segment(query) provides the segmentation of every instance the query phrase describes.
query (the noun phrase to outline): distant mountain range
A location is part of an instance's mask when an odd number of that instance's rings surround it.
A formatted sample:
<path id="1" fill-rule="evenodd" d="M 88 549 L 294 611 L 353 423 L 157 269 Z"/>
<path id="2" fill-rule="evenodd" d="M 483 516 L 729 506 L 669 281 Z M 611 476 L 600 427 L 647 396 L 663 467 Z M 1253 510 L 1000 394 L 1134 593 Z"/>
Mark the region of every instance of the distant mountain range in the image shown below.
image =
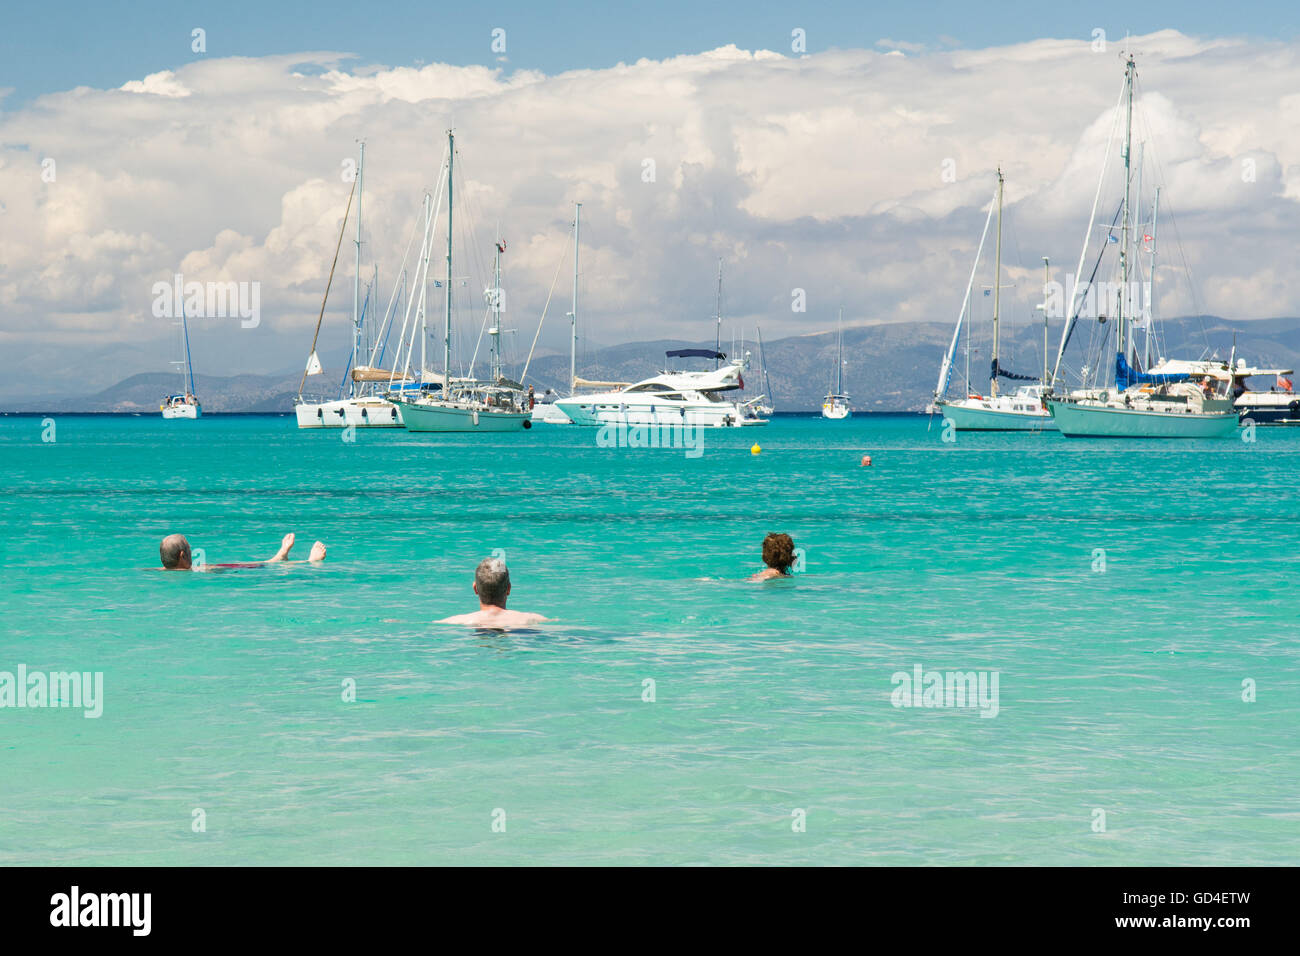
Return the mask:
<path id="1" fill-rule="evenodd" d="M 867 411 L 920 411 L 929 402 L 952 331 L 951 322 L 863 324 L 844 328 L 844 385 L 854 408 Z M 1191 359 L 1214 354 L 1227 359 L 1236 336 L 1237 355 L 1255 365 L 1288 368 L 1300 366 L 1300 319 L 1284 318 L 1232 323 L 1211 315 L 1162 321 L 1163 354 Z M 831 382 L 835 359 L 835 332 L 829 331 L 766 342 L 766 359 L 776 408 L 781 411 L 817 410 Z M 177 389 L 176 372 L 136 374 L 96 393 L 79 397 L 59 395 L 29 397 L 8 402 L 4 412 L 157 412 L 161 398 Z M 195 376 L 196 387 L 206 412 L 225 413 L 291 412 L 302 371 L 275 375 Z M 632 382 L 665 368 L 665 350 L 686 346 L 711 347 L 712 343 L 650 341 L 607 347 L 579 359 L 578 375 L 587 379 Z M 1043 365 L 1042 328 L 1020 327 L 1003 331 L 1000 361 L 1002 368 L 1024 374 L 1040 375 Z M 539 395 L 549 388 L 567 392 L 568 354 L 536 357 L 527 376 Z M 988 329 L 978 330 L 971 341 L 970 376 L 974 390 L 986 392 L 989 361 Z M 750 344 L 754 364 L 745 378 L 748 396 L 761 390 L 756 347 Z M 966 357 L 964 342 L 954 365 L 951 390 L 956 393 L 965 377 Z M 1070 346 L 1076 358 L 1097 330 L 1081 324 Z M 310 379 L 309 393 L 319 392 L 321 381 L 339 382 L 343 370 L 326 370 L 326 375 Z M 1059 324 L 1052 331 L 1048 354 L 1055 357 Z"/>

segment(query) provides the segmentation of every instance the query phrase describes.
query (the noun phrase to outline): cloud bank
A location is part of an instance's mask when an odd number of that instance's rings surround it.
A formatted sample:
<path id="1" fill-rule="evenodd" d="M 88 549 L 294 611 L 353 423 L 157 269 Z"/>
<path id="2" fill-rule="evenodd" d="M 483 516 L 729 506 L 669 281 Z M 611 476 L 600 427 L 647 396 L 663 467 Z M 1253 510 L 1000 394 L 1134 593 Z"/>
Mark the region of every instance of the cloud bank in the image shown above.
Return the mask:
<path id="1" fill-rule="evenodd" d="M 107 383 L 132 371 L 157 370 L 170 354 L 171 328 L 151 314 L 152 286 L 178 272 L 198 282 L 260 282 L 262 319 L 256 329 L 214 319 L 194 333 L 206 348 L 208 374 L 277 370 L 303 362 L 349 191 L 340 171 L 367 140 L 363 273 L 378 262 L 385 303 L 425 188 L 436 184 L 448 126 L 456 127 L 475 249 L 460 249 L 462 268 L 481 271 L 497 229 L 508 240 L 506 283 L 511 322 L 525 351 L 566 249 L 574 199 L 583 201 L 583 336 L 602 344 L 644 338 L 709 338 L 718 258 L 724 259 L 727 330 L 762 326 L 765 338 L 825 329 L 842 306 L 847 321 L 950 321 L 955 315 L 999 165 L 1006 175 L 1008 232 L 1003 256 L 1026 304 L 1037 299 L 1042 254 L 1063 270 L 1075 268 L 1124 70 L 1118 43 L 1098 52 L 1090 39 L 1038 41 L 993 49 L 914 52 L 884 40 L 876 50 L 835 50 L 803 57 L 733 48 L 551 76 L 494 66 L 362 66 L 345 54 L 313 52 L 255 58 L 205 58 L 107 90 L 75 88 L 0 114 L 0 337 L 11 386 L 33 387 L 76 368 Z M 1207 310 L 1236 320 L 1300 314 L 1293 241 L 1300 225 L 1300 67 L 1297 44 L 1192 38 L 1168 31 L 1132 39 L 1140 72 L 1138 115 L 1147 186 L 1162 186 L 1157 315 Z M 352 250 L 345 242 L 322 345 L 342 352 L 351 305 Z M 567 303 L 553 302 L 542 343 L 563 348 Z M 807 312 L 791 311 L 794 289 L 805 290 Z M 556 299 L 567 299 L 567 272 L 562 272 Z"/>

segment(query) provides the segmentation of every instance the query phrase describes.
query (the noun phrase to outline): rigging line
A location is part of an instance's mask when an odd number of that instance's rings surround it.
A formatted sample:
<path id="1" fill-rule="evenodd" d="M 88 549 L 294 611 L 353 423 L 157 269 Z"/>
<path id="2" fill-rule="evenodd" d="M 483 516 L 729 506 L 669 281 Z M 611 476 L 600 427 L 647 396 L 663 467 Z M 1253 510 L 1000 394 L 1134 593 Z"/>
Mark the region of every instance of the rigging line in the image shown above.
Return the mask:
<path id="1" fill-rule="evenodd" d="M 1109 165 L 1109 159 L 1119 125 L 1120 109 L 1127 87 L 1128 77 L 1126 76 L 1114 109 L 1111 129 L 1107 139 L 1107 144 L 1082 246 L 1075 275 L 1081 274 L 1086 258 L 1087 250 L 1095 224 L 1097 210 Z M 1068 321 L 1063 328 L 1061 340 L 1051 378 L 1050 384 L 1054 385 L 1057 379 L 1068 332 L 1072 324 Z"/>
<path id="2" fill-rule="evenodd" d="M 1075 328 L 1081 311 L 1087 300 L 1088 291 L 1092 288 L 1106 251 L 1110 243 L 1104 241 L 1099 250 L 1092 271 L 1086 284 L 1077 287 L 1073 294 L 1078 301 L 1072 315 L 1067 323 L 1067 329 L 1061 349 L 1062 354 L 1072 337 Z M 1096 339 L 1097 331 L 1095 327 L 1091 331 L 1089 337 L 1089 344 L 1085 350 L 1085 359 L 1090 360 L 1092 344 Z M 1122 210 L 1122 204 L 1118 206 L 1108 231 L 1113 231 Z"/>
<path id="3" fill-rule="evenodd" d="M 338 241 L 319 315 L 312 343 L 311 354 L 315 354 L 320 329 L 328 297 L 346 226 L 359 177 L 354 177 Z M 307 374 L 307 370 L 305 369 L 300 383 L 299 398 L 301 400 Z"/>
<path id="4" fill-rule="evenodd" d="M 382 362 L 382 355 L 386 352 L 387 334 L 386 330 L 391 331 L 391 319 L 395 316 L 394 305 L 403 281 L 410 251 L 420 223 L 420 217 L 416 216 L 413 220 L 411 231 L 388 305 L 376 335 L 375 347 L 371 351 L 371 359 L 369 364 L 373 367 L 378 367 Z M 381 339 L 385 343 L 383 351 L 379 353 L 379 358 L 375 357 Z"/>
<path id="5" fill-rule="evenodd" d="M 1175 242 L 1183 268 L 1184 277 L 1187 283 L 1192 310 L 1198 321 L 1206 351 L 1211 349 L 1203 314 L 1205 306 L 1203 298 L 1198 295 L 1184 249 L 1171 202 L 1167 196 L 1162 196 L 1174 232 Z M 1152 159 L 1159 182 L 1163 183 L 1167 181 L 1152 137 L 1151 147 Z M 1144 109 L 1139 104 L 1139 113 L 1149 129 L 1150 124 Z M 1201 302 L 1198 306 L 1198 298 Z"/>
<path id="6" fill-rule="evenodd" d="M 547 298 L 539 320 L 537 329 L 519 380 L 521 384 L 525 383 L 531 361 L 558 278 L 560 271 L 567 259 L 567 234 L 566 236 L 566 248 L 559 260 Z M 570 229 L 569 236 L 574 231 Z"/>

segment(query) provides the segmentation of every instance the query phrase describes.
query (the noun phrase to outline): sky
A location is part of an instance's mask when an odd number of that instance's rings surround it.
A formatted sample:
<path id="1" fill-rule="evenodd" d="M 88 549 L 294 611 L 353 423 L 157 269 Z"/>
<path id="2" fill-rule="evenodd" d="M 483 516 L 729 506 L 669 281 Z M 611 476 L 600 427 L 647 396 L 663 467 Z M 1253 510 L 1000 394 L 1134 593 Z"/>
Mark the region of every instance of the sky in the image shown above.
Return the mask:
<path id="1" fill-rule="evenodd" d="M 351 186 L 341 173 L 366 138 L 362 274 L 379 267 L 381 300 L 387 300 L 425 189 L 436 186 L 448 126 L 457 128 L 464 208 L 461 263 L 477 295 L 497 231 L 508 241 L 504 267 L 513 350 L 526 351 L 553 282 L 556 290 L 540 339 L 543 348 L 564 348 L 572 201 L 583 201 L 582 306 L 584 346 L 650 339 L 704 340 L 712 335 L 718 260 L 723 259 L 726 336 L 762 325 L 766 340 L 828 328 L 841 307 L 847 322 L 951 321 L 956 315 L 999 165 L 1008 179 L 1004 265 L 1023 309 L 1040 293 L 1041 256 L 1075 270 L 1122 80 L 1125 34 L 1139 61 L 1137 121 L 1147 187 L 1161 186 L 1159 312 L 1209 311 L 1238 321 L 1300 314 L 1300 284 L 1292 251 L 1300 220 L 1300 47 L 1295 5 L 1102 3 L 1080 10 L 1039 3 L 836 4 L 446 5 L 387 3 L 370 10 L 348 4 L 143 4 L 128 7 L 26 4 L 6 10 L 0 59 L 0 393 L 40 390 L 69 367 L 93 385 L 164 367 L 175 351 L 172 321 L 152 315 L 156 283 L 181 271 L 188 281 L 256 283 L 261 301 L 257 326 L 213 317 L 193 322 L 197 369 L 216 375 L 302 367 Z M 322 332 L 327 360 L 345 348 L 354 268 L 346 242 Z"/>

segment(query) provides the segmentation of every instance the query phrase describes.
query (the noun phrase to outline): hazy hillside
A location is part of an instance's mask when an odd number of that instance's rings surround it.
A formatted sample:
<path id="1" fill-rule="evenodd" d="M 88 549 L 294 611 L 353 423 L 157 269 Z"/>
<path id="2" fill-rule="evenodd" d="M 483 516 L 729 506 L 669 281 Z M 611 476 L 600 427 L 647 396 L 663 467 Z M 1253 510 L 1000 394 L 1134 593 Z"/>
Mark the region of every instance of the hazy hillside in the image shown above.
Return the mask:
<path id="1" fill-rule="evenodd" d="M 844 387 L 859 410 L 921 410 L 929 400 L 953 326 L 949 321 L 861 326 L 844 329 Z M 1257 365 L 1300 366 L 1300 319 L 1274 319 L 1231 324 L 1217 317 L 1187 317 L 1162 323 L 1163 354 L 1194 358 L 1215 353 L 1226 359 L 1232 347 L 1235 330 L 1238 355 Z M 831 331 L 766 342 L 767 363 L 776 407 L 784 411 L 815 410 L 828 389 L 834 367 L 835 335 Z M 53 396 L 10 403 L 6 411 L 59 412 L 157 412 L 160 398 L 177 387 L 175 372 L 137 374 L 97 393 L 81 397 Z M 301 376 L 300 370 L 277 375 L 196 376 L 196 387 L 207 412 L 270 412 L 291 410 Z M 578 374 L 587 379 L 631 381 L 643 378 L 665 367 L 665 350 L 687 346 L 708 347 L 713 343 L 654 341 L 612 346 L 579 358 Z M 1039 373 L 1043 365 L 1042 326 L 1005 329 L 1001 346 L 1003 368 L 1027 374 Z M 546 388 L 567 389 L 568 355 L 549 355 L 534 359 L 528 378 L 540 395 Z M 971 342 L 971 378 L 977 391 L 986 391 L 989 348 L 987 328 L 977 331 Z M 335 394 L 343 370 L 328 369 L 308 387 L 311 393 Z M 1081 325 L 1071 345 L 1071 358 L 1077 364 L 1095 328 Z M 754 354 L 754 368 L 746 376 L 747 394 L 755 394 L 761 386 L 755 345 L 748 346 Z M 959 390 L 966 366 L 964 344 L 954 366 L 952 388 Z M 1053 329 L 1048 353 L 1054 357 L 1060 326 Z"/>

